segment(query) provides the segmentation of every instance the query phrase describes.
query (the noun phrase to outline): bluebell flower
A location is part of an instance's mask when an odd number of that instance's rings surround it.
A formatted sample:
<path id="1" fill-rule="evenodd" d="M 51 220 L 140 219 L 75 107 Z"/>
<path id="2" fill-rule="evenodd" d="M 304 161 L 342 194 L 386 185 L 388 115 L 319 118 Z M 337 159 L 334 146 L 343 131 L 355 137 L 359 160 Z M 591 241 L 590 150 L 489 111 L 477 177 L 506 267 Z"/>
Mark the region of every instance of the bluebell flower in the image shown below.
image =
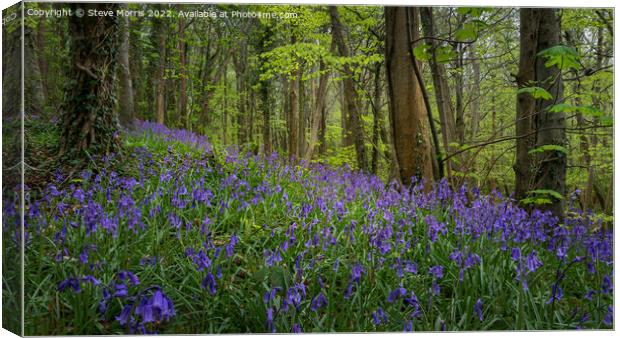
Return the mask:
<path id="1" fill-rule="evenodd" d="M 350 279 L 351 282 L 359 282 L 362 274 L 364 270 L 362 265 L 358 263 L 353 266 Z"/>
<path id="2" fill-rule="evenodd" d="M 91 275 L 85 275 L 87 276 L 83 276 L 80 280 L 85 282 L 89 282 L 93 285 L 96 286 L 101 284 L 100 281 L 93 276 Z"/>
<path id="3" fill-rule="evenodd" d="M 115 297 L 120 297 L 120 298 L 128 296 L 128 289 L 126 285 L 124 284 L 115 284 L 114 287 L 114 292 L 112 296 Z"/>
<path id="4" fill-rule="evenodd" d="M 614 309 L 612 305 L 609 305 L 607 309 L 607 311 L 604 317 L 603 322 L 605 325 L 609 326 L 613 325 L 613 315 Z"/>
<path id="5" fill-rule="evenodd" d="M 480 321 L 483 321 L 483 304 L 481 299 L 479 298 L 476 302 L 474 306 L 474 312 L 478 317 Z"/>
<path id="6" fill-rule="evenodd" d="M 269 303 L 269 301 L 273 300 L 276 296 L 277 292 L 281 290 L 281 288 L 279 287 L 274 287 L 269 291 L 265 292 L 263 297 L 263 301 L 265 304 Z"/>
<path id="7" fill-rule="evenodd" d="M 372 312 L 373 322 L 373 323 L 375 326 L 380 325 L 383 321 L 383 323 L 387 323 L 388 322 L 388 318 L 387 315 L 381 307 L 378 307 L 377 310 Z"/>
<path id="8" fill-rule="evenodd" d="M 529 272 L 534 272 L 539 268 L 543 266 L 543 264 L 538 258 L 537 254 L 535 250 L 534 250 L 527 256 L 526 266 Z"/>
<path id="9" fill-rule="evenodd" d="M 126 304 L 121 311 L 120 315 L 116 316 L 115 315 L 115 319 L 119 322 L 119 324 L 123 326 L 129 323 L 131 314 L 132 306 L 131 304 Z"/>
<path id="10" fill-rule="evenodd" d="M 227 257 L 231 257 L 233 254 L 234 249 L 236 245 L 238 242 L 238 237 L 234 233 L 230 238 L 230 240 L 225 249 L 226 251 Z"/>
<path id="11" fill-rule="evenodd" d="M 413 330 L 413 321 L 411 320 L 409 320 L 404 322 L 404 326 L 403 330 L 406 332 L 414 331 Z"/>
<path id="12" fill-rule="evenodd" d="M 328 303 L 326 298 L 322 291 L 312 300 L 310 309 L 315 312 L 320 308 L 326 306 Z"/>
<path id="13" fill-rule="evenodd" d="M 609 294 L 613 289 L 612 281 L 611 280 L 609 276 L 610 275 L 604 275 L 601 285 L 601 290 L 603 294 Z"/>
<path id="14" fill-rule="evenodd" d="M 276 329 L 273 323 L 274 315 L 273 308 L 269 307 L 267 310 L 266 314 L 267 320 L 267 331 L 270 332 L 275 333 L 276 331 Z"/>
<path id="15" fill-rule="evenodd" d="M 65 289 L 70 288 L 76 293 L 78 293 L 81 291 L 80 286 L 79 280 L 76 278 L 69 278 L 62 281 L 58 284 L 58 291 L 63 292 Z"/>
<path id="16" fill-rule="evenodd" d="M 428 268 L 430 269 L 429 270 L 429 273 L 435 277 L 435 278 L 439 279 L 443 277 L 443 266 L 439 265 Z"/>
<path id="17" fill-rule="evenodd" d="M 476 254 L 470 253 L 465 261 L 464 267 L 467 269 L 481 262 L 481 258 Z"/>
<path id="18" fill-rule="evenodd" d="M 563 292 L 562 288 L 557 284 L 559 283 L 554 283 L 552 286 L 552 292 L 551 296 L 549 300 L 547 300 L 546 304 L 549 304 L 561 300 L 563 296 Z"/>
<path id="19" fill-rule="evenodd" d="M 217 291 L 217 284 L 215 279 L 212 273 L 210 271 L 205 277 L 202 282 L 201 287 L 202 285 L 202 288 L 208 289 L 211 294 L 211 295 L 215 295 Z"/>
<path id="20" fill-rule="evenodd" d="M 513 261 L 517 261 L 520 259 L 521 255 L 521 251 L 519 247 L 513 247 L 511 251 L 511 258 Z"/>
<path id="21" fill-rule="evenodd" d="M 410 273 L 417 274 L 418 272 L 417 264 L 414 263 L 409 261 L 405 261 L 405 265 L 404 269 L 405 271 Z"/>
<path id="22" fill-rule="evenodd" d="M 118 273 L 117 276 L 121 281 L 129 280 L 130 284 L 134 286 L 136 286 L 140 284 L 140 282 L 137 276 L 131 272 L 129 271 L 123 270 Z"/>
<path id="23" fill-rule="evenodd" d="M 431 293 L 434 295 L 439 295 L 440 293 L 440 287 L 436 282 L 436 280 L 433 280 L 431 288 Z"/>
<path id="24" fill-rule="evenodd" d="M 388 303 L 392 303 L 396 300 L 406 295 L 407 291 L 404 287 L 401 286 L 390 292 L 390 293 L 387 299 Z"/>

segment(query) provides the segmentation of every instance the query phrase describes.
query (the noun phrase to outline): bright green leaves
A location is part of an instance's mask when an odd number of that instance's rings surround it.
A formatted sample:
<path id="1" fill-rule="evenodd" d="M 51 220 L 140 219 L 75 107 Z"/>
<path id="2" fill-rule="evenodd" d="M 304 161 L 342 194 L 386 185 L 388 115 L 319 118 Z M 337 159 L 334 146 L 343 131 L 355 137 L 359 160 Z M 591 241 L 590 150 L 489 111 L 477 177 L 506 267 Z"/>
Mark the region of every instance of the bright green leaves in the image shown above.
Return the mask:
<path id="1" fill-rule="evenodd" d="M 544 50 L 538 53 L 537 55 L 546 58 L 545 66 L 549 68 L 550 67 L 557 66 L 560 70 L 577 69 L 581 68 L 579 61 L 579 56 L 575 48 L 562 45 L 557 45 Z"/>
<path id="2" fill-rule="evenodd" d="M 462 7 L 457 9 L 457 13 L 460 15 L 471 18 L 471 19 L 464 23 L 463 23 L 462 27 L 455 32 L 454 37 L 457 40 L 463 42 L 472 42 L 478 39 L 478 37 L 480 30 L 487 27 L 488 25 L 486 22 L 480 19 L 484 12 L 489 11 L 489 8 L 479 7 Z"/>
<path id="3" fill-rule="evenodd" d="M 446 63 L 454 59 L 457 55 L 453 48 L 449 46 L 441 46 L 435 49 L 435 53 L 436 61 L 439 63 Z M 424 43 L 419 45 L 414 48 L 414 55 L 417 60 L 424 61 L 428 61 L 432 59 L 432 54 L 431 45 Z"/>
<path id="4" fill-rule="evenodd" d="M 556 113 L 578 113 L 582 115 L 591 117 L 598 118 L 599 122 L 601 126 L 608 127 L 613 126 L 613 116 L 607 115 L 602 111 L 596 107 L 592 106 L 577 106 L 565 103 L 560 103 L 550 106 L 548 109 L 549 112 Z"/>
<path id="5" fill-rule="evenodd" d="M 521 200 L 521 203 L 526 204 L 531 204 L 538 205 L 549 204 L 553 203 L 553 200 L 561 200 L 565 198 L 558 192 L 554 190 L 548 189 L 539 189 L 533 190 L 528 192 L 529 197 Z"/>
<path id="6" fill-rule="evenodd" d="M 454 36 L 456 40 L 464 42 L 468 42 L 476 40 L 478 37 L 479 31 L 483 28 L 487 27 L 486 21 L 478 20 L 472 20 L 472 21 L 465 23 L 462 28 L 456 31 Z"/>
<path id="7" fill-rule="evenodd" d="M 517 94 L 521 94 L 525 93 L 529 94 L 535 99 L 551 100 L 552 99 L 552 95 L 546 90 L 543 88 L 534 86 L 532 87 L 528 87 L 520 88 L 517 92 Z"/>
<path id="8" fill-rule="evenodd" d="M 420 44 L 413 49 L 414 55 L 416 59 L 422 61 L 426 61 L 430 60 L 432 56 L 430 51 L 431 47 L 429 44 L 425 43 L 421 44 Z"/>
<path id="9" fill-rule="evenodd" d="M 460 7 L 456 10 L 458 14 L 463 15 L 470 15 L 474 17 L 478 17 L 482 15 L 484 12 L 492 10 L 490 9 L 492 8 L 484 7 Z"/>
<path id="10" fill-rule="evenodd" d="M 564 146 L 553 144 L 546 144 L 548 145 L 543 145 L 532 149 L 528 151 L 529 154 L 542 153 L 548 151 L 555 151 L 560 152 L 566 155 L 568 155 L 568 148 L 567 150 Z"/>

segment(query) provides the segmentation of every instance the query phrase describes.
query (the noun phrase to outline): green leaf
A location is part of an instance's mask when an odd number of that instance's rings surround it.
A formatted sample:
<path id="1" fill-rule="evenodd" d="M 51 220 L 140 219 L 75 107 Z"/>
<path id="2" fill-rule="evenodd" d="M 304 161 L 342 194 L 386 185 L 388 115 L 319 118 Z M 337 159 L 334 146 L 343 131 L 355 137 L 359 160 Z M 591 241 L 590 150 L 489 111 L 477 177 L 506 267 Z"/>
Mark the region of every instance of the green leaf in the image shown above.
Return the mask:
<path id="1" fill-rule="evenodd" d="M 414 55 L 417 60 L 427 61 L 431 59 L 431 54 L 429 50 L 430 50 L 431 46 L 425 43 L 419 45 L 414 48 Z"/>
<path id="2" fill-rule="evenodd" d="M 436 49 L 436 61 L 439 63 L 446 63 L 454 59 L 457 55 L 453 48 L 449 46 L 442 46 Z"/>
<path id="3" fill-rule="evenodd" d="M 474 17 L 478 17 L 483 13 L 486 11 L 490 10 L 489 8 L 485 7 L 460 7 L 458 8 L 457 9 L 457 13 L 461 15 L 468 15 L 468 14 Z"/>
<path id="4" fill-rule="evenodd" d="M 539 87 L 523 87 L 525 88 L 520 88 L 517 92 L 517 94 L 527 93 L 531 95 L 534 99 L 538 99 L 551 100 L 552 96 L 548 91 L 543 88 Z"/>
<path id="5" fill-rule="evenodd" d="M 560 112 L 571 113 L 576 112 L 578 111 L 578 107 L 568 104 L 564 103 L 560 103 L 550 106 L 548 109 L 549 112 L 559 113 Z"/>
<path id="6" fill-rule="evenodd" d="M 465 24 L 463 28 L 460 29 L 455 32 L 455 39 L 459 41 L 468 41 L 475 40 L 477 37 L 477 33 L 474 26 L 466 24 Z"/>
<path id="7" fill-rule="evenodd" d="M 558 192 L 554 190 L 548 189 L 537 189 L 528 192 L 529 194 L 538 195 L 547 195 L 555 198 L 559 200 L 563 199 L 564 197 Z"/>
<path id="8" fill-rule="evenodd" d="M 568 154 L 568 150 L 564 147 L 560 145 L 552 144 L 546 144 L 548 145 L 543 145 L 535 148 L 528 151 L 529 154 L 540 153 L 547 151 L 557 151 L 561 152 L 565 154 Z"/>
<path id="9" fill-rule="evenodd" d="M 581 66 L 579 62 L 579 57 L 577 51 L 572 47 L 562 45 L 558 45 L 546 49 L 538 53 L 537 56 L 543 56 L 546 60 L 545 65 L 548 69 L 550 67 L 557 66 L 560 70 L 573 69 L 579 69 Z"/>

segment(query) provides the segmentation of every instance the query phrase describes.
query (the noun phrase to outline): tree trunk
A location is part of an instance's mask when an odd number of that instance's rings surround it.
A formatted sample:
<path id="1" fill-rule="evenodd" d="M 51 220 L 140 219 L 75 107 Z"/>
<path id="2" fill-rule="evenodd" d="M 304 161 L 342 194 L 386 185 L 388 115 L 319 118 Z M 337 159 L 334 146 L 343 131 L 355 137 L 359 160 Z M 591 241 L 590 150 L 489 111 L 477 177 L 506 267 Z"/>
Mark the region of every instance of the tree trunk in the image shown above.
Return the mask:
<path id="1" fill-rule="evenodd" d="M 43 103 L 46 103 L 49 96 L 48 75 L 48 64 L 47 57 L 45 53 L 45 40 L 46 42 L 45 33 L 46 24 L 44 23 L 48 20 L 44 17 L 46 16 L 41 16 L 38 22 L 36 38 L 36 52 L 38 63 L 39 73 L 40 71 L 41 84 Z"/>
<path id="2" fill-rule="evenodd" d="M 222 137 L 223 145 L 226 146 L 228 142 L 227 137 L 228 131 L 227 133 L 228 119 L 228 77 L 226 73 L 225 73 L 223 77 L 224 91 L 223 105 L 222 116 Z"/>
<path id="3" fill-rule="evenodd" d="M 360 113 L 356 105 L 356 92 L 353 80 L 353 72 L 349 64 L 343 66 L 343 78 L 345 106 L 346 115 L 351 124 L 353 139 L 355 146 L 357 162 L 360 170 L 368 171 L 368 164 L 364 140 L 364 136 L 362 122 Z M 350 52 L 346 45 L 342 27 L 337 9 L 334 5 L 329 7 L 332 26 L 332 34 L 340 55 L 345 58 L 350 57 Z"/>
<path id="4" fill-rule="evenodd" d="M 312 158 L 318 139 L 319 130 L 322 122 L 324 121 L 322 117 L 324 114 L 326 103 L 327 89 L 327 85 L 329 77 L 329 73 L 325 71 L 325 63 L 321 61 L 319 69 L 321 73 L 319 80 L 319 84 L 316 96 L 315 106 L 314 107 L 312 117 L 312 124 L 309 143 L 304 156 L 304 160 L 309 163 Z"/>
<path id="5" fill-rule="evenodd" d="M 298 99 L 299 81 L 301 81 L 301 71 L 298 69 L 292 74 L 292 78 L 289 83 L 289 131 L 288 148 L 289 158 L 294 159 L 298 159 L 299 155 L 298 151 L 299 147 L 299 138 L 298 134 L 299 128 L 299 103 Z M 291 42 L 295 43 L 294 37 Z"/>
<path id="6" fill-rule="evenodd" d="M 372 106 L 373 114 L 373 133 L 372 138 L 373 148 L 371 160 L 371 172 L 378 175 L 378 166 L 379 142 L 381 125 L 382 121 L 380 112 L 382 104 L 381 100 L 382 96 L 381 79 L 381 74 L 382 64 L 380 63 L 376 63 L 374 71 L 374 90 Z"/>
<path id="7" fill-rule="evenodd" d="M 157 38 L 159 55 L 159 61 L 157 69 L 156 82 L 156 123 L 165 124 L 165 115 L 166 111 L 165 102 L 166 101 L 165 96 L 166 82 L 165 78 L 166 56 L 166 40 L 167 28 L 163 18 L 155 18 L 154 22 L 157 34 Z"/>
<path id="8" fill-rule="evenodd" d="M 185 128 L 190 129 L 190 124 L 189 117 L 187 113 L 187 45 L 185 41 L 185 34 L 186 24 L 184 19 L 180 16 L 178 23 L 178 42 L 177 46 L 179 54 L 179 89 L 178 112 L 179 119 L 184 122 Z M 179 4 L 176 8 L 180 8 Z"/>
<path id="9" fill-rule="evenodd" d="M 306 140 L 305 135 L 306 123 L 307 115 L 306 104 L 308 100 L 306 93 L 306 81 L 303 80 L 303 75 L 304 69 L 300 66 L 299 74 L 298 89 L 299 116 L 298 125 L 298 148 L 297 153 L 300 159 L 304 156 L 305 152 Z"/>
<path id="10" fill-rule="evenodd" d="M 132 80 L 129 59 L 129 16 L 123 16 L 119 19 L 121 26 L 121 43 L 119 51 L 119 73 L 120 77 L 119 96 L 119 119 L 122 126 L 129 126 L 134 117 L 134 102 Z M 127 7 L 126 3 L 120 6 Z"/>
<path id="11" fill-rule="evenodd" d="M 407 26 L 407 10 L 414 10 L 403 7 L 385 7 L 386 31 L 386 58 L 389 104 L 396 157 L 398 162 L 401 182 L 406 185 L 410 185 L 412 177 L 422 178 L 433 181 L 432 152 L 432 146 L 430 139 L 428 121 L 420 87 L 411 60 L 411 50 L 406 32 L 410 27 Z M 413 20 L 412 27 L 417 27 L 418 21 L 415 11 L 411 16 Z"/>
<path id="12" fill-rule="evenodd" d="M 480 83 L 481 79 L 480 68 L 480 63 L 475 53 L 475 44 L 471 44 L 470 47 L 469 55 L 471 55 L 472 62 L 471 62 L 473 77 L 472 83 L 470 91 L 470 96 L 474 96 L 471 100 L 471 135 L 470 139 L 472 142 L 476 139 L 479 127 L 480 119 Z"/>
<path id="13" fill-rule="evenodd" d="M 438 62 L 436 52 L 439 46 L 437 40 L 431 38 L 427 40 L 431 47 L 431 58 L 429 61 L 433 84 L 435 91 L 435 97 L 439 115 L 442 138 L 445 153 L 448 154 L 453 151 L 449 144 L 454 142 L 455 126 L 454 116 L 452 106 L 450 100 L 450 89 L 447 81 L 446 72 L 444 65 Z M 434 21 L 433 16 L 433 9 L 430 7 L 424 7 L 420 9 L 420 17 L 425 36 L 430 37 L 435 37 Z M 451 178 L 452 164 L 451 160 L 446 160 L 446 174 L 449 179 Z"/>
<path id="14" fill-rule="evenodd" d="M 66 94 L 67 100 L 64 106 L 61 122 L 62 129 L 60 141 L 60 154 L 75 159 L 85 151 L 92 155 L 101 155 L 116 151 L 119 145 L 117 134 L 118 130 L 118 121 L 114 113 L 115 97 L 114 79 L 117 61 L 119 22 L 118 17 L 96 17 L 86 16 L 79 18 L 72 15 L 69 19 L 69 30 L 71 34 L 71 80 L 68 85 Z M 118 8 L 118 4 L 83 3 L 69 5 L 74 11 L 79 7 L 87 11 L 91 9 L 115 12 Z"/>
<path id="15" fill-rule="evenodd" d="M 552 96 L 551 100 L 535 99 L 529 94 L 524 93 L 517 95 L 517 135 L 522 137 L 517 140 L 517 161 L 515 165 L 516 197 L 520 199 L 524 197 L 530 189 L 553 190 L 564 196 L 565 192 L 565 180 L 567 160 L 565 154 L 559 151 L 545 151 L 537 155 L 528 154 L 531 149 L 547 145 L 566 146 L 565 116 L 563 112 L 548 112 L 548 107 L 563 100 L 563 89 L 560 71 L 557 67 L 545 67 L 545 58 L 536 56 L 539 52 L 556 45 L 560 44 L 560 23 L 555 9 L 521 9 L 521 51 L 519 69 L 517 80 L 519 88 L 531 86 L 533 82 L 538 86 L 546 89 Z M 559 199 L 549 196 L 551 203 L 538 206 L 544 210 L 550 210 L 554 216 L 562 217 L 564 208 L 564 199 Z M 533 138 L 524 136 L 533 132 Z"/>

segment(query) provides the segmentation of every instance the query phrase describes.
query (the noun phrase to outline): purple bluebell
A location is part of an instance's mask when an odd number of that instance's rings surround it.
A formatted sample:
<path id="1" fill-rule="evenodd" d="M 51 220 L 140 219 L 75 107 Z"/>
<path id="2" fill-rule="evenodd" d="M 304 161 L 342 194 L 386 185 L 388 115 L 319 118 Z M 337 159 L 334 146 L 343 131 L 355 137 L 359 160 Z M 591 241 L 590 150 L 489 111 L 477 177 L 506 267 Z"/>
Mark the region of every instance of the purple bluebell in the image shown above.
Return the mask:
<path id="1" fill-rule="evenodd" d="M 129 271 L 125 270 L 121 271 L 117 274 L 118 279 L 122 281 L 128 280 L 132 286 L 136 286 L 140 284 L 140 280 L 139 279 L 136 275 Z"/>
<path id="2" fill-rule="evenodd" d="M 211 295 L 215 295 L 217 291 L 217 284 L 215 279 L 212 273 L 210 272 L 209 271 L 203 280 L 201 285 L 203 289 L 208 289 L 211 294 Z"/>
<path id="3" fill-rule="evenodd" d="M 474 306 L 474 312 L 478 317 L 480 321 L 483 321 L 484 317 L 483 316 L 483 303 L 481 299 L 479 298 L 476 302 Z"/>
<path id="4" fill-rule="evenodd" d="M 80 286 L 79 280 L 76 278 L 69 278 L 62 281 L 58 284 L 58 291 L 62 292 L 68 288 L 72 288 L 75 293 L 79 293 L 81 291 Z"/>
<path id="5" fill-rule="evenodd" d="M 389 297 L 388 295 L 387 301 L 388 303 L 392 303 L 398 299 L 406 295 L 407 291 L 404 287 L 401 286 L 390 292 Z"/>
<path id="6" fill-rule="evenodd" d="M 132 309 L 133 306 L 131 304 L 127 304 L 122 308 L 121 313 L 117 316 L 115 316 L 115 318 L 119 323 L 122 327 L 126 325 L 130 322 L 130 318 Z"/>
<path id="7" fill-rule="evenodd" d="M 559 286 L 557 282 L 552 285 L 551 297 L 547 300 L 546 304 L 555 303 L 553 302 L 559 301 L 562 299 L 563 295 L 563 291 L 561 287 Z"/>
<path id="8" fill-rule="evenodd" d="M 437 279 L 441 279 L 443 276 L 443 266 L 439 265 L 435 266 L 433 266 L 429 268 L 429 273 L 434 277 Z"/>
<path id="9" fill-rule="evenodd" d="M 527 257 L 526 266 L 529 272 L 534 272 L 538 269 L 543 266 L 543 264 L 539 259 L 535 250 L 533 250 Z"/>
<path id="10" fill-rule="evenodd" d="M 610 305 L 607 307 L 607 311 L 603 319 L 603 324 L 608 325 L 606 326 L 611 326 L 613 325 L 614 309 L 612 305 Z"/>
<path id="11" fill-rule="evenodd" d="M 327 299 L 323 293 L 324 292 L 321 292 L 312 300 L 310 309 L 315 312 L 319 310 L 318 309 L 327 305 L 328 303 Z"/>

